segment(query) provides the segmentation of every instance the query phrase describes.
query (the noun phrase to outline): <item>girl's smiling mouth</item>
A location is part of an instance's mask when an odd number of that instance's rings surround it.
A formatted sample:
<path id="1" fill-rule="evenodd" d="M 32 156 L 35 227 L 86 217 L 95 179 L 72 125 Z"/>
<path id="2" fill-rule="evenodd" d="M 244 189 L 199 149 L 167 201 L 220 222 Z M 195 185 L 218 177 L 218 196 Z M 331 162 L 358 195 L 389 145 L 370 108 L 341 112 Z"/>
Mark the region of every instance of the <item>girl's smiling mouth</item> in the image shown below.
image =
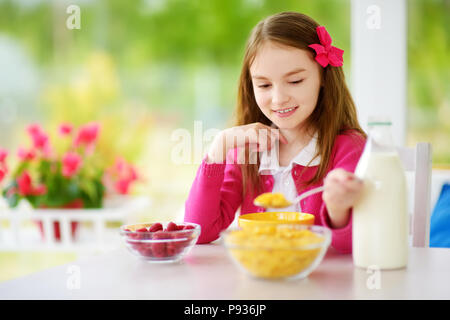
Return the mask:
<path id="1" fill-rule="evenodd" d="M 297 106 L 293 107 L 292 107 L 275 110 L 271 110 L 279 117 L 288 117 L 294 113 L 299 107 Z"/>

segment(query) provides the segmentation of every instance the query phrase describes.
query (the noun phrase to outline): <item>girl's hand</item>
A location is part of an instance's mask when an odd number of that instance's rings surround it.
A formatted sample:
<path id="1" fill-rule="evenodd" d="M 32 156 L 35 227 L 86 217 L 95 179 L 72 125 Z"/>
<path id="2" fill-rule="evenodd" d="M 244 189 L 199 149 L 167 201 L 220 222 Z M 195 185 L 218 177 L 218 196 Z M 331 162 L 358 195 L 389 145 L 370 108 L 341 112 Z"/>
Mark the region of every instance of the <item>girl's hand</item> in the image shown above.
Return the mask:
<path id="1" fill-rule="evenodd" d="M 324 180 L 324 190 L 322 196 L 322 198 L 327 207 L 331 222 L 333 228 L 342 228 L 347 224 L 349 217 L 349 209 L 354 206 L 354 205 L 361 195 L 363 187 L 363 181 L 357 177 L 352 173 L 340 168 L 330 171 Z"/>
<path id="2" fill-rule="evenodd" d="M 246 125 L 231 127 L 220 132 L 215 138 L 208 152 L 208 163 L 222 163 L 225 161 L 228 151 L 237 147 L 246 147 L 259 152 L 271 149 L 277 139 L 284 143 L 288 143 L 286 138 L 282 136 L 278 129 L 273 128 L 258 122 Z"/>

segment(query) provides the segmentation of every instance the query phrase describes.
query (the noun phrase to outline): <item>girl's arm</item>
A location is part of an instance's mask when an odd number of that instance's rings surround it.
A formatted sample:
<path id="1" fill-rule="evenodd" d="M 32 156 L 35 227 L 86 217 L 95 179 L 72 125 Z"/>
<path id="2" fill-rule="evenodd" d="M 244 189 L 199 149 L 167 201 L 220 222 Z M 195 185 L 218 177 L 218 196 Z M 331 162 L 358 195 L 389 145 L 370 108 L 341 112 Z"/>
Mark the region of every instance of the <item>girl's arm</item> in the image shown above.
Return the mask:
<path id="1" fill-rule="evenodd" d="M 235 217 L 235 213 L 242 202 L 242 177 L 239 165 L 233 161 L 236 157 L 237 149 L 232 149 L 229 152 L 225 163 L 207 163 L 207 156 L 204 158 L 198 170 L 185 205 L 185 212 L 184 221 L 196 223 L 201 226 L 201 233 L 197 243 L 208 243 L 218 238 L 221 231 L 225 229 L 231 224 Z"/>
<path id="2" fill-rule="evenodd" d="M 220 132 L 214 140 L 207 155 L 203 160 L 198 170 L 185 205 L 185 221 L 201 224 L 202 230 L 198 243 L 205 243 L 210 242 L 218 238 L 220 232 L 228 227 L 234 219 L 236 211 L 243 201 L 242 188 L 242 176 L 238 159 L 238 148 L 246 148 L 252 145 L 257 145 L 259 151 L 263 151 L 273 146 L 276 138 L 287 144 L 286 138 L 281 135 L 278 130 L 261 123 L 253 123 L 245 125 L 232 127 Z"/>
<path id="3" fill-rule="evenodd" d="M 331 227 L 334 229 L 338 229 L 344 227 L 348 222 L 351 210 L 351 209 L 359 198 L 363 189 L 363 181 L 354 175 L 349 169 L 338 168 L 329 172 L 324 181 L 324 185 L 325 189 L 322 197 L 325 202 L 330 220 Z"/>
<path id="4" fill-rule="evenodd" d="M 322 195 L 323 201 L 320 211 L 321 224 L 331 229 L 332 233 L 332 241 L 331 245 L 338 251 L 342 253 L 352 253 L 352 206 L 358 198 L 361 190 L 360 182 L 355 178 L 354 173 L 357 164 L 364 148 L 365 139 L 355 134 L 339 135 L 335 144 L 335 151 L 332 164 L 332 169 L 328 174 L 324 182 L 325 189 Z"/>

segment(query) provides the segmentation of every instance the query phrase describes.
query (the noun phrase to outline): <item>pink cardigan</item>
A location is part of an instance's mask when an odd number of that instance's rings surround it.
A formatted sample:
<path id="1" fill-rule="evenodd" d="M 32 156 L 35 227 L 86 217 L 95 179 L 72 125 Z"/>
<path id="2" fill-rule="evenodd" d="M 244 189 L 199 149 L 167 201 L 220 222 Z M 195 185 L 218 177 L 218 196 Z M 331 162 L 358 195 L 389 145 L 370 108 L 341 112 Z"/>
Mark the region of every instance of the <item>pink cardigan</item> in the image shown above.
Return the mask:
<path id="1" fill-rule="evenodd" d="M 235 164 L 236 148 L 229 153 L 226 163 L 207 163 L 203 160 L 198 170 L 185 205 L 185 214 L 184 221 L 200 224 L 202 229 L 197 244 L 208 243 L 217 239 L 221 231 L 227 228 L 234 220 L 237 210 L 241 206 L 240 214 L 260 212 L 265 210 L 253 204 L 254 197 L 247 196 L 243 199 L 242 190 L 243 186 L 240 165 Z M 339 229 L 331 229 L 327 209 L 322 199 L 322 193 L 317 193 L 303 200 L 302 205 L 303 211 L 315 215 L 315 225 L 327 226 L 332 232 L 332 239 L 331 246 L 341 253 L 352 253 L 352 213 L 347 225 Z M 365 145 L 365 139 L 355 132 L 348 131 L 345 133 L 337 136 L 333 147 L 331 159 L 327 174 L 331 169 L 342 168 L 353 173 Z M 272 192 L 274 180 L 272 175 L 261 175 L 264 187 L 263 192 Z M 295 163 L 292 169 L 293 178 L 298 191 L 301 183 L 299 175 L 304 167 Z M 303 174 L 302 180 L 312 178 L 318 167 L 312 166 L 306 168 Z M 322 185 L 323 181 L 309 187 L 302 192 Z"/>

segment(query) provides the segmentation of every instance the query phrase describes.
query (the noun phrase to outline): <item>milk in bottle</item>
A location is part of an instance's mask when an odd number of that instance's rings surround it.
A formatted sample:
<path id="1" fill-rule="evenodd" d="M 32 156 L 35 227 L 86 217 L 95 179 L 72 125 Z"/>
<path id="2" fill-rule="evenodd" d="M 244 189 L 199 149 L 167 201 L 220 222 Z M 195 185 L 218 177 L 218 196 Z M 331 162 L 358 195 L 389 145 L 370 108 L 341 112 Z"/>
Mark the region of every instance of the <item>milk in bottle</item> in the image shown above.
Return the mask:
<path id="1" fill-rule="evenodd" d="M 365 148 L 356 168 L 355 173 L 358 177 L 364 180 L 363 194 L 353 208 L 352 244 L 354 265 L 363 268 L 375 266 L 381 269 L 393 269 L 402 268 L 407 265 L 408 243 L 408 225 L 406 176 L 401 161 L 394 146 L 391 134 L 391 124 L 389 120 L 370 119 L 369 124 L 369 133 Z"/>

